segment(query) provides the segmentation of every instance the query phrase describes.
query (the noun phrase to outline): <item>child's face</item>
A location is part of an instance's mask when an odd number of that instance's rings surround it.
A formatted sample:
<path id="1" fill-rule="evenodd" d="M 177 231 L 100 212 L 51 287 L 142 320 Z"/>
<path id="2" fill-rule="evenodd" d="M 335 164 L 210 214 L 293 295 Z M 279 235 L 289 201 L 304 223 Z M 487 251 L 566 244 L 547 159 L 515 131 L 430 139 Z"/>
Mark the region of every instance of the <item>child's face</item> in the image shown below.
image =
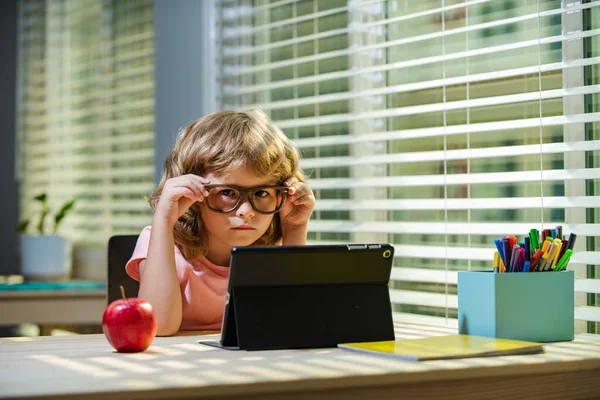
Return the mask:
<path id="1" fill-rule="evenodd" d="M 265 233 L 272 221 L 274 215 L 266 215 L 258 213 L 253 209 L 247 197 L 243 197 L 241 204 L 234 210 L 228 213 L 220 213 L 212 211 L 207 207 L 205 201 L 201 203 L 201 214 L 208 235 L 209 253 L 223 253 L 230 254 L 231 248 L 235 246 L 246 246 L 252 244 Z M 252 175 L 243 167 L 232 170 L 228 176 L 219 176 L 209 173 L 204 177 L 209 179 L 211 184 L 235 185 L 244 188 L 253 188 L 263 186 L 276 185 L 272 178 L 258 178 Z"/>

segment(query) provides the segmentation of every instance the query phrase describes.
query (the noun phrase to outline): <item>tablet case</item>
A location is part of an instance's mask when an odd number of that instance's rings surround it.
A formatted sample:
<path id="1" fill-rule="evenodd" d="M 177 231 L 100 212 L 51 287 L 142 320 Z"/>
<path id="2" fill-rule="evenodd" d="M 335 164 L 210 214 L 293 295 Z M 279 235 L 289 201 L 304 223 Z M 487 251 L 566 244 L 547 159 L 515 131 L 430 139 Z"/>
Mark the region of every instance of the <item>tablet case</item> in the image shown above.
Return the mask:
<path id="1" fill-rule="evenodd" d="M 366 245 L 271 246 L 238 247 L 232 250 L 229 283 L 220 342 L 200 342 L 228 349 L 252 350 L 335 347 L 338 343 L 395 340 L 388 286 L 393 258 L 393 247 L 387 243 Z"/>

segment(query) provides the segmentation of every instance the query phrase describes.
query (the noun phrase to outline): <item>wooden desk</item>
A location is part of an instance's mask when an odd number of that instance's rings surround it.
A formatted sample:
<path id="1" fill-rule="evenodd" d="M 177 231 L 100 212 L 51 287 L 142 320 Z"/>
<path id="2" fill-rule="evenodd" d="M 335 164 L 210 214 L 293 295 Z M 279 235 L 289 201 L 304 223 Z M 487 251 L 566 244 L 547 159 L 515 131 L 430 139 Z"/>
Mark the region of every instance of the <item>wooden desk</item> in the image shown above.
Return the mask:
<path id="1" fill-rule="evenodd" d="M 545 399 L 558 398 L 579 399 L 600 397 L 600 340 L 578 339 L 573 342 L 546 345 L 546 354 L 424 362 L 405 362 L 383 357 L 365 355 L 337 349 L 293 350 L 251 352 L 222 350 L 198 344 L 199 339 L 218 339 L 218 334 L 158 338 L 145 353 L 121 354 L 114 352 L 102 335 L 87 335 L 64 337 L 10 338 L 0 339 L 0 397 L 25 398 L 139 399 L 180 398 L 259 399 L 396 399 L 448 398 L 453 399 L 501 399 L 512 398 Z M 456 333 L 454 329 L 397 323 L 396 338 L 412 338 Z"/>
<path id="2" fill-rule="evenodd" d="M 105 289 L 87 289 L 85 290 L 34 290 L 0 291 L 0 325 L 5 325 L 25 323 L 50 324 L 101 324 L 102 316 L 107 304 Z"/>

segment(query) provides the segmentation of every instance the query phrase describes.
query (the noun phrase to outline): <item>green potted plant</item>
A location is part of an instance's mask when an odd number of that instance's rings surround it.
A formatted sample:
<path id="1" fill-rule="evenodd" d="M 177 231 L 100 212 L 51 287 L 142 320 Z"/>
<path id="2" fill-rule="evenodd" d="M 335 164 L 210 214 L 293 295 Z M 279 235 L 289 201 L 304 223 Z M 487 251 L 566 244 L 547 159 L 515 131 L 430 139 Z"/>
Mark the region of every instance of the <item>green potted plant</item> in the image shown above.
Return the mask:
<path id="1" fill-rule="evenodd" d="M 35 229 L 31 229 L 32 219 L 22 220 L 18 226 L 18 230 L 21 235 L 21 274 L 28 280 L 62 280 L 70 278 L 72 262 L 71 257 L 71 244 L 69 240 L 57 233 L 61 223 L 72 209 L 75 203 L 75 199 L 65 202 L 54 214 L 48 204 L 47 193 L 42 193 L 32 198 L 41 205 Z M 52 226 L 46 222 L 50 216 L 52 217 Z"/>

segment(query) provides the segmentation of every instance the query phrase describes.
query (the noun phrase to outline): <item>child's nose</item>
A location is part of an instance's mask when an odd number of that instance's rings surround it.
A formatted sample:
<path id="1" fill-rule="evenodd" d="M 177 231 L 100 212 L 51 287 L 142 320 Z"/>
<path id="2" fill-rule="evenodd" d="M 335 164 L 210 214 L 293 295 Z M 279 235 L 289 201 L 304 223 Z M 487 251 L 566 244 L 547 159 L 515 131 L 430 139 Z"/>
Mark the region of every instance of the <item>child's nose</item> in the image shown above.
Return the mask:
<path id="1" fill-rule="evenodd" d="M 242 201 L 241 205 L 237 208 L 236 215 L 241 218 L 245 218 L 254 217 L 254 210 L 250 202 L 246 196 Z"/>

